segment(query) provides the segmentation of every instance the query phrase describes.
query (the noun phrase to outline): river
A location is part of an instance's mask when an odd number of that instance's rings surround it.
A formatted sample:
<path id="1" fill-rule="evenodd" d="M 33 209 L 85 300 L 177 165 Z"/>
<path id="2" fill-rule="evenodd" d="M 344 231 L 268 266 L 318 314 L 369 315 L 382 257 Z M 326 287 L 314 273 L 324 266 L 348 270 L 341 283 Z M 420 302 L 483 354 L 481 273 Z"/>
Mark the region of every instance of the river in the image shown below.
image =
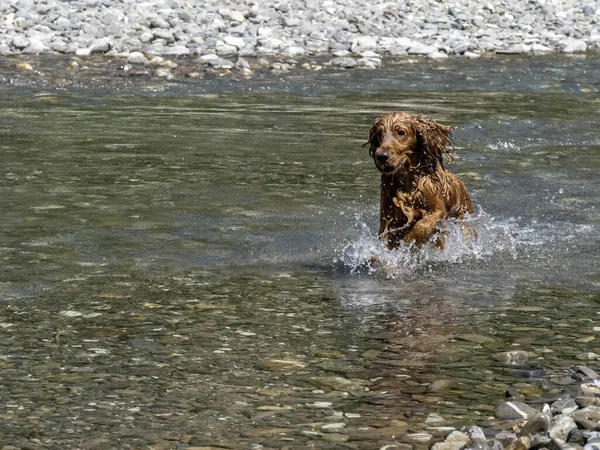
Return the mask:
<path id="1" fill-rule="evenodd" d="M 426 448 L 451 430 L 470 423 L 497 430 L 508 426 L 492 414 L 510 388 L 532 405 L 557 395 L 563 373 L 578 364 L 598 369 L 600 315 L 600 57 L 510 57 L 476 60 L 452 58 L 442 62 L 404 59 L 374 71 L 296 70 L 283 75 L 260 74 L 249 80 L 218 77 L 182 82 L 81 79 L 67 87 L 6 69 L 0 94 L 0 443 L 21 448 L 331 448 Z M 377 239 L 379 175 L 363 146 L 373 118 L 391 110 L 420 111 L 442 123 L 455 126 L 456 160 L 446 165 L 463 179 L 475 204 L 470 222 L 479 234 L 475 241 L 450 228 L 446 250 L 387 251 Z M 386 261 L 385 267 L 368 265 L 372 255 Z"/>

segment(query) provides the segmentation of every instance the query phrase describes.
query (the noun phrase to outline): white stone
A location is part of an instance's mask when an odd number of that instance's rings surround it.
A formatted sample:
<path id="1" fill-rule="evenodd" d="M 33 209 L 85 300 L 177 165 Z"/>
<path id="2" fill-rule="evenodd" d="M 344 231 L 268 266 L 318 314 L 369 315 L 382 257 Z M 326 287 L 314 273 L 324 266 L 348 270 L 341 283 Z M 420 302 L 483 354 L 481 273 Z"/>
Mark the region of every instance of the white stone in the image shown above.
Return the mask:
<path id="1" fill-rule="evenodd" d="M 75 55 L 78 56 L 89 56 L 91 53 L 91 49 L 87 48 L 79 48 L 75 51 Z"/>
<path id="2" fill-rule="evenodd" d="M 206 54 L 199 57 L 200 61 L 204 62 L 215 61 L 219 59 L 220 59 L 218 55 L 211 53 L 210 54 Z"/>
<path id="3" fill-rule="evenodd" d="M 458 450 L 462 448 L 470 441 L 470 437 L 465 433 L 458 431 L 452 431 L 446 438 L 443 442 L 437 443 L 432 446 L 432 450 Z"/>
<path id="4" fill-rule="evenodd" d="M 365 58 L 380 58 L 380 55 L 377 53 L 371 50 L 369 50 L 362 52 L 360 55 Z"/>
<path id="5" fill-rule="evenodd" d="M 431 59 L 447 59 L 448 57 L 448 56 L 445 52 L 437 51 L 437 50 L 428 54 L 427 53 L 427 57 Z"/>
<path id="6" fill-rule="evenodd" d="M 185 45 L 176 45 L 169 47 L 168 52 L 170 54 L 178 56 L 189 55 L 190 51 Z"/>
<path id="7" fill-rule="evenodd" d="M 535 43 L 537 44 L 532 44 L 531 50 L 532 50 L 534 54 L 539 54 L 550 53 L 554 51 L 553 49 L 544 45 Z"/>
<path id="8" fill-rule="evenodd" d="M 561 44 L 561 48 L 562 52 L 567 53 L 584 53 L 587 49 L 587 45 L 585 41 L 572 39 L 573 40 L 567 40 Z"/>
<path id="9" fill-rule="evenodd" d="M 218 42 L 215 48 L 215 49 L 218 55 L 227 56 L 235 55 L 236 54 L 238 49 L 235 46 L 226 44 L 223 42 L 221 40 L 219 44 Z"/>
<path id="10" fill-rule="evenodd" d="M 128 58 L 127 57 L 127 62 L 131 64 L 145 64 L 143 65 L 149 64 L 149 62 L 147 58 L 140 52 L 131 52 Z"/>
<path id="11" fill-rule="evenodd" d="M 243 38 L 239 37 L 231 36 L 227 36 L 222 40 L 226 43 L 225 44 L 236 47 L 237 49 L 241 49 L 245 46 L 245 42 Z"/>
<path id="12" fill-rule="evenodd" d="M 415 55 L 428 55 L 430 54 L 438 51 L 437 47 L 429 45 L 427 45 L 419 43 L 415 43 L 415 45 L 414 45 L 408 49 L 408 54 Z"/>
<path id="13" fill-rule="evenodd" d="M 300 56 L 305 54 L 305 52 L 306 52 L 304 48 L 296 45 L 292 45 L 292 46 L 287 47 L 281 52 L 285 55 L 293 58 L 294 57 Z"/>
<path id="14" fill-rule="evenodd" d="M 356 53 L 360 53 L 367 50 L 375 50 L 377 47 L 377 39 L 372 36 L 361 36 L 352 40 L 351 47 L 352 52 Z"/>
<path id="15" fill-rule="evenodd" d="M 27 53 L 34 54 L 42 53 L 47 50 L 47 48 L 45 44 L 40 40 L 36 39 L 30 39 L 29 45 L 24 49 L 23 48 L 23 53 Z"/>

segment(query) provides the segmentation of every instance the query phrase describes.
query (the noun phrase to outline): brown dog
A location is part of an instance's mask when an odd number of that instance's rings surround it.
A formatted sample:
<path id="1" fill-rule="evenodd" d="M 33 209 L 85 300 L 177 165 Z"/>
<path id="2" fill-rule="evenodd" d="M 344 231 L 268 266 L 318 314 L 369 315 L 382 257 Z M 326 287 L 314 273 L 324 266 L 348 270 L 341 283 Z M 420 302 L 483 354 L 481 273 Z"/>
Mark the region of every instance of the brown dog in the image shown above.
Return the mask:
<path id="1" fill-rule="evenodd" d="M 380 238 L 386 240 L 389 250 L 398 247 L 401 242 L 414 243 L 420 247 L 430 239 L 436 230 L 436 225 L 441 221 L 448 218 L 463 219 L 466 213 L 472 213 L 472 202 L 462 181 L 455 175 L 443 168 L 443 154 L 451 157 L 448 147 L 452 145 L 451 131 L 455 128 L 441 125 L 431 120 L 401 112 L 395 112 L 382 115 L 376 119 L 370 130 L 369 139 L 365 145 L 370 144 L 370 154 L 381 174 Z M 444 248 L 443 240 L 437 240 L 437 245 Z"/>

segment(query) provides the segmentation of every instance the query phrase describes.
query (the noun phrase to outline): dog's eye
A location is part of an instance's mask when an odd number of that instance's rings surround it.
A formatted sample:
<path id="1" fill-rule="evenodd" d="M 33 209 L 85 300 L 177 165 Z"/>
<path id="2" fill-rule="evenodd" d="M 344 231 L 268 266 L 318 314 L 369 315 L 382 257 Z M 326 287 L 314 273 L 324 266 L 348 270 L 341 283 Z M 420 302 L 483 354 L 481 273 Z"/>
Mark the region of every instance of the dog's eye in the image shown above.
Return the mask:
<path id="1" fill-rule="evenodd" d="M 406 135 L 406 131 L 402 129 L 398 130 L 397 129 L 397 134 L 398 136 L 402 136 Z"/>

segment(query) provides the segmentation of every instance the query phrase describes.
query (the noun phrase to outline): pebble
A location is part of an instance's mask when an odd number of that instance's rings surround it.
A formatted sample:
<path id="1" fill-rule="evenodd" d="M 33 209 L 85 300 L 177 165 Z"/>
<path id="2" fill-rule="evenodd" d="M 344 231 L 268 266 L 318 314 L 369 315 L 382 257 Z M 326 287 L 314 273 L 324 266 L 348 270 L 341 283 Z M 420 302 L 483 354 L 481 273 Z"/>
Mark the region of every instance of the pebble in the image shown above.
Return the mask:
<path id="1" fill-rule="evenodd" d="M 496 354 L 495 357 L 497 360 L 506 364 L 515 365 L 520 365 L 525 363 L 529 358 L 529 353 L 525 351 L 519 350 L 515 350 L 513 351 L 509 351 Z"/>
<path id="2" fill-rule="evenodd" d="M 432 446 L 430 450 L 461 450 L 470 440 L 470 436 L 464 432 L 458 431 L 452 431 L 446 438 L 443 442 L 437 443 Z"/>
<path id="3" fill-rule="evenodd" d="M 577 410 L 578 406 L 574 399 L 570 397 L 565 397 L 554 402 L 551 407 L 552 414 L 569 414 Z"/>
<path id="4" fill-rule="evenodd" d="M 143 65 L 149 64 L 149 60 L 140 52 L 131 52 L 127 59 L 127 63 L 134 64 L 145 64 Z"/>
<path id="5" fill-rule="evenodd" d="M 342 68 L 352 68 L 356 67 L 358 63 L 357 62 L 354 58 L 348 57 L 337 57 L 339 58 L 335 58 L 330 62 L 332 66 Z"/>
<path id="6" fill-rule="evenodd" d="M 496 416 L 500 419 L 525 419 L 539 412 L 533 408 L 528 405 L 521 402 L 513 401 L 515 402 L 506 402 L 502 404 L 497 406 L 494 411 Z"/>
<path id="7" fill-rule="evenodd" d="M 576 370 L 577 372 L 582 374 L 586 377 L 593 380 L 598 379 L 600 378 L 600 375 L 595 371 L 586 366 L 576 366 Z"/>
<path id="8" fill-rule="evenodd" d="M 38 0 L 0 1 L 0 22 L 4 25 L 0 37 L 0 55 L 58 52 L 83 55 L 82 49 L 90 48 L 91 53 L 107 53 L 126 54 L 130 52 L 159 55 L 217 54 L 222 57 L 276 55 L 291 57 L 316 54 L 328 54 L 338 58 L 359 55 L 368 59 L 356 64 L 368 69 L 380 66 L 363 52 L 396 55 L 418 55 L 440 60 L 450 55 L 461 55 L 472 58 L 485 52 L 511 54 L 541 54 L 557 51 L 568 53 L 582 53 L 597 49 L 600 44 L 598 28 L 598 7 L 591 1 L 573 1 L 519 0 L 508 2 L 457 0 L 450 3 L 436 0 L 394 3 L 374 2 L 366 3 L 355 0 L 328 0 L 324 3 L 274 0 L 262 2 L 247 2 L 243 0 L 191 2 L 180 0 L 165 2 L 141 2 L 134 0 L 111 2 L 94 0 L 53 3 Z M 356 67 L 348 62 L 331 66 L 339 68 Z"/>
<path id="9" fill-rule="evenodd" d="M 577 428 L 577 426 L 573 418 L 567 415 L 557 415 L 553 420 L 552 427 L 548 430 L 548 434 L 552 439 L 566 441 L 568 436 L 571 431 Z"/>
<path id="10" fill-rule="evenodd" d="M 536 412 L 530 416 L 526 423 L 523 425 L 518 434 L 520 436 L 527 436 L 534 435 L 539 432 L 548 431 L 551 422 L 551 418 L 546 414 L 540 412 Z"/>

